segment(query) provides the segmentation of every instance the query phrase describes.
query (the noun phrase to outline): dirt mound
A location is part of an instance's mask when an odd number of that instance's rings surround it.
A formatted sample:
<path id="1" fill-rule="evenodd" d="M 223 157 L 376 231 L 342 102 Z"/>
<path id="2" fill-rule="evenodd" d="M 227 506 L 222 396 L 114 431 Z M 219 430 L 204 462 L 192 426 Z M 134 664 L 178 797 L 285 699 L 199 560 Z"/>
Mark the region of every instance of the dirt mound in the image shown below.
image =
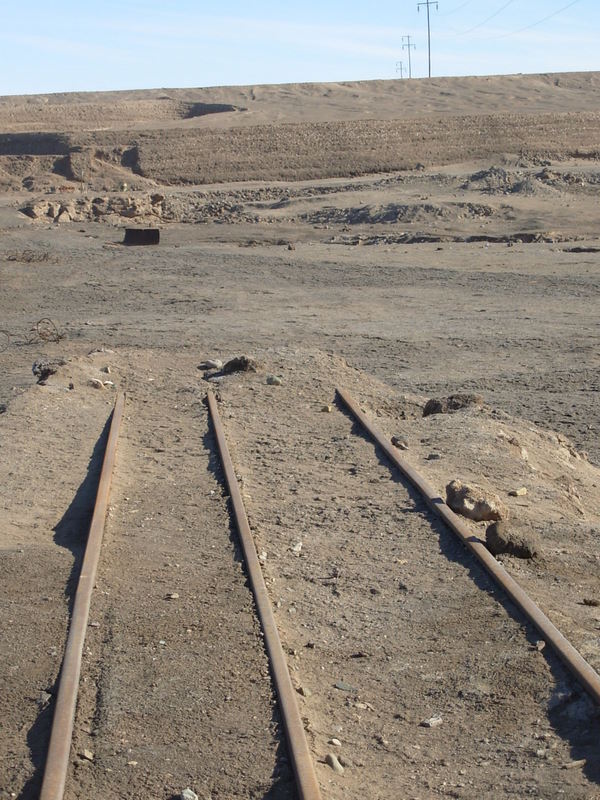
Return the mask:
<path id="1" fill-rule="evenodd" d="M 312 224 L 386 224 L 424 222 L 435 219 L 492 217 L 496 214 L 495 210 L 489 206 L 470 203 L 459 203 L 440 205 L 428 203 L 419 204 L 388 204 L 381 206 L 367 206 L 347 208 L 326 207 L 317 211 L 302 215 L 301 219 Z"/>

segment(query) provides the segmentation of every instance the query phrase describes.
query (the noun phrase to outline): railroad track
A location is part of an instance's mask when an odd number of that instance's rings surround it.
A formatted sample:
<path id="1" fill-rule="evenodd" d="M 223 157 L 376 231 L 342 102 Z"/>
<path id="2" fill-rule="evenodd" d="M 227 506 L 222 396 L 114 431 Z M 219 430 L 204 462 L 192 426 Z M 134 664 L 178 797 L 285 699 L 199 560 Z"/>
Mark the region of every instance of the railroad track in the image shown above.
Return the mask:
<path id="1" fill-rule="evenodd" d="M 231 500 L 232 509 L 240 536 L 244 559 L 262 629 L 272 677 L 285 730 L 288 751 L 295 778 L 298 796 L 303 800 L 316 800 L 322 796 L 314 760 L 306 739 L 305 724 L 299 712 L 297 696 L 280 640 L 276 619 L 263 578 L 263 568 L 259 561 L 230 454 L 214 397 L 209 393 L 208 405 Z M 64 659 L 41 795 L 41 800 L 62 800 L 68 778 L 77 695 L 85 637 L 89 619 L 89 610 L 99 557 L 110 483 L 117 447 L 117 439 L 124 406 L 124 397 L 120 396 L 116 403 L 86 552 L 81 571 Z M 427 504 L 458 536 L 552 647 L 576 679 L 596 702 L 600 704 L 600 677 L 560 633 L 463 524 L 387 441 L 385 436 L 375 427 L 347 392 L 338 389 L 339 400 L 376 442 L 378 447 L 424 497 Z M 337 575 L 318 579 L 336 584 Z M 339 683 L 342 692 L 353 688 Z M 369 654 L 358 652 L 356 658 L 363 658 Z M 356 707 L 368 706 L 358 700 Z"/>

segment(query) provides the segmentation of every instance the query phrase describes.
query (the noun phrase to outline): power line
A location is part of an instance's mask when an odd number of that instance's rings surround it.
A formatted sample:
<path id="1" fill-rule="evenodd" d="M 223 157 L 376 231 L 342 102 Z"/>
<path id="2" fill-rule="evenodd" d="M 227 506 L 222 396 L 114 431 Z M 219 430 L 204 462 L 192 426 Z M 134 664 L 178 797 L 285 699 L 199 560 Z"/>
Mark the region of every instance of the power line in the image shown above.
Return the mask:
<path id="1" fill-rule="evenodd" d="M 572 0 L 571 2 L 541 19 L 524 27 L 510 33 L 500 35 L 493 38 L 504 38 L 515 35 L 528 30 L 547 21 L 573 6 L 581 0 Z"/>
<path id="2" fill-rule="evenodd" d="M 428 43 L 429 78 L 431 78 L 431 40 L 430 17 L 430 6 L 435 5 L 437 10 L 439 10 L 439 3 L 435 0 L 426 0 L 423 2 L 419 2 L 417 5 L 419 12 L 421 6 L 426 6 L 427 10 Z"/>
<path id="3" fill-rule="evenodd" d="M 407 49 L 408 53 L 409 78 L 412 78 L 411 59 L 411 48 L 416 50 L 416 45 L 411 43 L 411 35 L 405 35 L 401 38 L 407 40 L 407 43 L 402 43 L 402 50 Z"/>
<path id="4" fill-rule="evenodd" d="M 509 0 L 499 9 L 487 18 L 481 22 L 469 29 L 460 33 L 456 35 L 461 36 L 466 35 L 479 28 L 483 26 L 496 17 L 516 0 Z"/>
<path id="5" fill-rule="evenodd" d="M 448 16 L 461 10 L 474 1 L 472 0 L 466 0 L 466 1 L 459 5 L 459 6 L 442 13 L 441 16 Z"/>

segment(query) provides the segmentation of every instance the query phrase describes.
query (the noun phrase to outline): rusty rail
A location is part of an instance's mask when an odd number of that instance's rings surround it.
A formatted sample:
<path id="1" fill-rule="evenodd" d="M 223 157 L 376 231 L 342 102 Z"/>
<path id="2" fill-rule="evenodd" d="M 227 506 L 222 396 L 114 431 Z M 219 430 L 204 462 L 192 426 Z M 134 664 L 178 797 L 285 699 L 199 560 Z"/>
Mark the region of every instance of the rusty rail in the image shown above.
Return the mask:
<path id="1" fill-rule="evenodd" d="M 600 705 L 600 676 L 563 635 L 504 568 L 491 554 L 485 545 L 469 528 L 446 504 L 430 485 L 406 460 L 402 458 L 383 433 L 372 423 L 347 392 L 338 388 L 337 393 L 343 404 L 383 450 L 391 461 L 423 496 L 429 506 L 459 538 L 476 557 L 491 576 L 539 631 L 547 643 L 552 646 L 567 667 L 595 701 Z"/>
<path id="2" fill-rule="evenodd" d="M 40 796 L 40 800 L 63 800 L 70 753 L 81 665 L 82 654 L 103 534 L 119 430 L 123 413 L 125 397 L 121 393 L 117 398 L 112 414 L 112 419 L 101 472 L 93 515 L 78 583 L 61 672 L 58 694 L 54 712 L 49 746 Z"/>
<path id="3" fill-rule="evenodd" d="M 208 392 L 208 405 L 223 466 L 249 578 L 263 632 L 287 739 L 288 747 L 295 775 L 299 800 L 320 800 L 321 795 L 308 745 L 273 613 L 244 506 L 214 395 Z"/>

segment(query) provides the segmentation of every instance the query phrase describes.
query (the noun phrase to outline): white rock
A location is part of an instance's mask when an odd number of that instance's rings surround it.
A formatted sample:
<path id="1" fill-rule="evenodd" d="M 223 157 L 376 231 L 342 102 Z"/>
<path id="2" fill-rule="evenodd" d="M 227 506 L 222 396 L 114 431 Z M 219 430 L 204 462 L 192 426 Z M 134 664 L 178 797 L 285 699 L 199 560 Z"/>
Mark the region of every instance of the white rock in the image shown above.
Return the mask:
<path id="1" fill-rule="evenodd" d="M 420 724 L 421 727 L 431 728 L 440 726 L 442 724 L 443 720 L 441 715 L 437 714 L 428 719 L 422 721 Z"/>
<path id="2" fill-rule="evenodd" d="M 186 789 L 181 792 L 180 799 L 183 800 L 199 800 L 197 794 L 187 787 Z"/>

